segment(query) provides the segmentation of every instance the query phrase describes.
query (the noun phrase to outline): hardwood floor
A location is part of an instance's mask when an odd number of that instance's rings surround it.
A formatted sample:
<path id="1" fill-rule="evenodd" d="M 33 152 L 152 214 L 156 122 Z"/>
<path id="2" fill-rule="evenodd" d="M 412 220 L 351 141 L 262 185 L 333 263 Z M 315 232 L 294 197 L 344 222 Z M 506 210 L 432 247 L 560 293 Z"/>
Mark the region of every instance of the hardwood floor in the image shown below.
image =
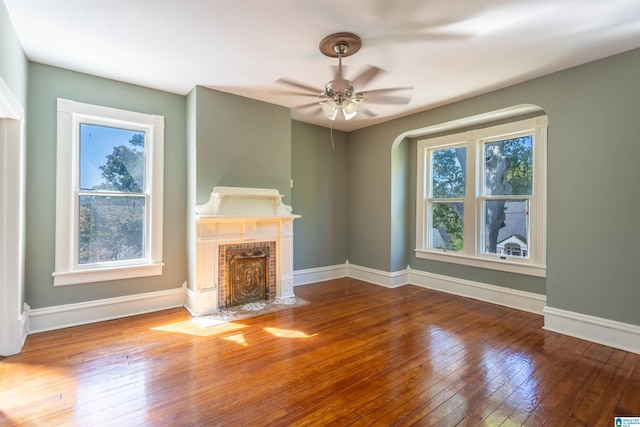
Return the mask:
<path id="1" fill-rule="evenodd" d="M 296 288 L 296 294 L 311 304 L 235 323 L 208 328 L 197 327 L 183 308 L 31 335 L 21 354 L 0 359 L 0 424 L 11 426 L 207 426 L 320 425 L 529 426 L 613 426 L 615 416 L 640 416 L 640 355 L 541 330 L 544 322 L 541 316 L 413 286 L 389 289 L 350 279 L 340 279 Z"/>

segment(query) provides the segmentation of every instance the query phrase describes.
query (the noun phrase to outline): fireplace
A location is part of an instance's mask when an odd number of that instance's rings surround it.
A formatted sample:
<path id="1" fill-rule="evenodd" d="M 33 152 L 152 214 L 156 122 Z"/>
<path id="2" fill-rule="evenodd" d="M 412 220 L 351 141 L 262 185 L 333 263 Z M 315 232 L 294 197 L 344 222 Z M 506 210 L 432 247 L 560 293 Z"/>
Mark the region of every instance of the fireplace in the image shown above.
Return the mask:
<path id="1" fill-rule="evenodd" d="M 293 220 L 300 217 L 291 213 L 291 208 L 282 203 L 278 190 L 228 187 L 214 187 L 209 202 L 196 206 L 196 230 L 195 285 L 188 304 L 193 314 L 200 315 L 214 312 L 222 308 L 260 300 L 293 297 Z"/>

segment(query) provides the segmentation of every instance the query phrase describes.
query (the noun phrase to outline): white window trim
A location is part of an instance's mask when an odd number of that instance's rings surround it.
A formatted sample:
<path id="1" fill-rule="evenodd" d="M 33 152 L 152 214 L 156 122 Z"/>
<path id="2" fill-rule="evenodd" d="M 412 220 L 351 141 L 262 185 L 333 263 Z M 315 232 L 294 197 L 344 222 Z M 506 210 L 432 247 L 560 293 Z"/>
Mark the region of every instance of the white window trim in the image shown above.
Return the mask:
<path id="1" fill-rule="evenodd" d="M 546 176 L 547 140 L 547 115 L 452 135 L 427 139 L 418 141 L 416 213 L 416 244 L 415 255 L 419 258 L 540 277 L 546 277 L 546 197 L 547 181 Z M 465 249 L 461 253 L 428 247 L 425 226 L 425 202 L 427 189 L 425 177 L 426 169 L 426 150 L 440 146 L 445 146 L 456 143 L 464 143 L 467 147 L 467 187 L 477 191 L 467 191 L 465 205 L 471 199 L 477 199 L 478 185 L 475 181 L 476 177 L 476 168 L 480 167 L 480 160 L 476 153 L 482 141 L 502 136 L 507 137 L 512 134 L 519 133 L 530 129 L 534 134 L 533 183 L 534 196 L 530 207 L 532 222 L 530 226 L 530 233 L 529 258 L 520 258 L 508 257 L 504 259 L 499 255 L 479 254 L 477 242 L 482 238 L 478 219 L 481 215 L 479 203 L 471 202 L 477 208 L 471 212 L 465 208 L 464 228 L 471 227 L 476 232 L 470 242 L 465 239 Z"/>
<path id="2" fill-rule="evenodd" d="M 54 286 L 80 284 L 140 277 L 161 275 L 164 265 L 162 261 L 163 231 L 163 183 L 164 153 L 164 117 L 81 103 L 59 98 L 57 102 L 57 123 L 56 230 Z M 112 265 L 84 267 L 77 264 L 77 224 L 78 208 L 75 195 L 79 176 L 79 154 L 78 127 L 85 119 L 89 121 L 96 120 L 101 123 L 110 123 L 114 125 L 142 127 L 150 131 L 145 149 L 151 198 L 151 202 L 147 217 L 146 258 L 127 265 Z"/>

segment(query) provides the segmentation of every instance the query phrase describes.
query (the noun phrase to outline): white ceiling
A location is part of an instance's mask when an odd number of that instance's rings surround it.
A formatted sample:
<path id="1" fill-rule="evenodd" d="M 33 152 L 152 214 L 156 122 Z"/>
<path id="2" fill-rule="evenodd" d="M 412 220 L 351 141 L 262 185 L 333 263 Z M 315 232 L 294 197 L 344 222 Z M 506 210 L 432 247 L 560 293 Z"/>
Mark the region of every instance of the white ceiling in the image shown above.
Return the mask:
<path id="1" fill-rule="evenodd" d="M 349 131 L 438 106 L 625 51 L 640 47 L 640 0 L 423 0 L 419 1 L 385 0 L 4 0 L 19 39 L 28 58 L 33 61 L 185 95 L 199 85 L 292 108 L 293 119 L 329 127 L 329 121 L 316 109 L 297 110 L 296 106 L 313 102 L 315 98 L 286 95 L 277 92 L 287 88 L 275 82 L 280 78 L 288 78 L 321 89 L 332 77 L 332 68 L 338 61 L 323 55 L 318 48 L 320 41 L 329 34 L 344 31 L 354 32 L 362 38 L 363 45 L 360 51 L 344 60 L 346 78 L 351 78 L 368 65 L 380 67 L 388 72 L 358 90 L 405 86 L 414 87 L 411 103 L 400 106 L 368 105 L 368 109 L 377 114 L 373 119 L 358 115 L 353 120 L 333 122 L 334 128 Z"/>

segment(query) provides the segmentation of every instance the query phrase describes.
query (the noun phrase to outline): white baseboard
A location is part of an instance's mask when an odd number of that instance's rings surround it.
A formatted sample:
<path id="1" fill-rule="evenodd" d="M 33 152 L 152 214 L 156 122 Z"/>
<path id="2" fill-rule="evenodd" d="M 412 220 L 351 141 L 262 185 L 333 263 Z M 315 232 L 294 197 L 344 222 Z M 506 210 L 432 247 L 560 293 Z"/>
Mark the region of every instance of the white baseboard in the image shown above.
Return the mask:
<path id="1" fill-rule="evenodd" d="M 550 307 L 544 307 L 544 329 L 616 348 L 635 353 L 640 354 L 640 326 L 633 325 L 616 321 L 559 309 Z"/>
<path id="2" fill-rule="evenodd" d="M 479 300 L 537 314 L 542 315 L 546 302 L 546 296 L 539 294 L 528 292 L 482 283 L 410 269 L 409 272 L 409 283 L 419 286 Z"/>
<path id="3" fill-rule="evenodd" d="M 348 277 L 349 277 L 390 288 L 395 288 L 409 283 L 408 270 L 405 270 L 397 272 L 387 272 L 360 266 L 352 264 L 348 264 Z"/>
<path id="4" fill-rule="evenodd" d="M 28 324 L 29 333 L 41 332 L 79 325 L 92 323 L 172 308 L 185 306 L 185 299 L 186 281 L 180 288 L 146 293 L 120 297 L 35 309 L 30 310 Z"/>
<path id="5" fill-rule="evenodd" d="M 297 286 L 325 281 L 349 276 L 348 275 L 348 261 L 347 263 L 324 267 L 293 271 L 294 283 L 294 287 Z"/>

